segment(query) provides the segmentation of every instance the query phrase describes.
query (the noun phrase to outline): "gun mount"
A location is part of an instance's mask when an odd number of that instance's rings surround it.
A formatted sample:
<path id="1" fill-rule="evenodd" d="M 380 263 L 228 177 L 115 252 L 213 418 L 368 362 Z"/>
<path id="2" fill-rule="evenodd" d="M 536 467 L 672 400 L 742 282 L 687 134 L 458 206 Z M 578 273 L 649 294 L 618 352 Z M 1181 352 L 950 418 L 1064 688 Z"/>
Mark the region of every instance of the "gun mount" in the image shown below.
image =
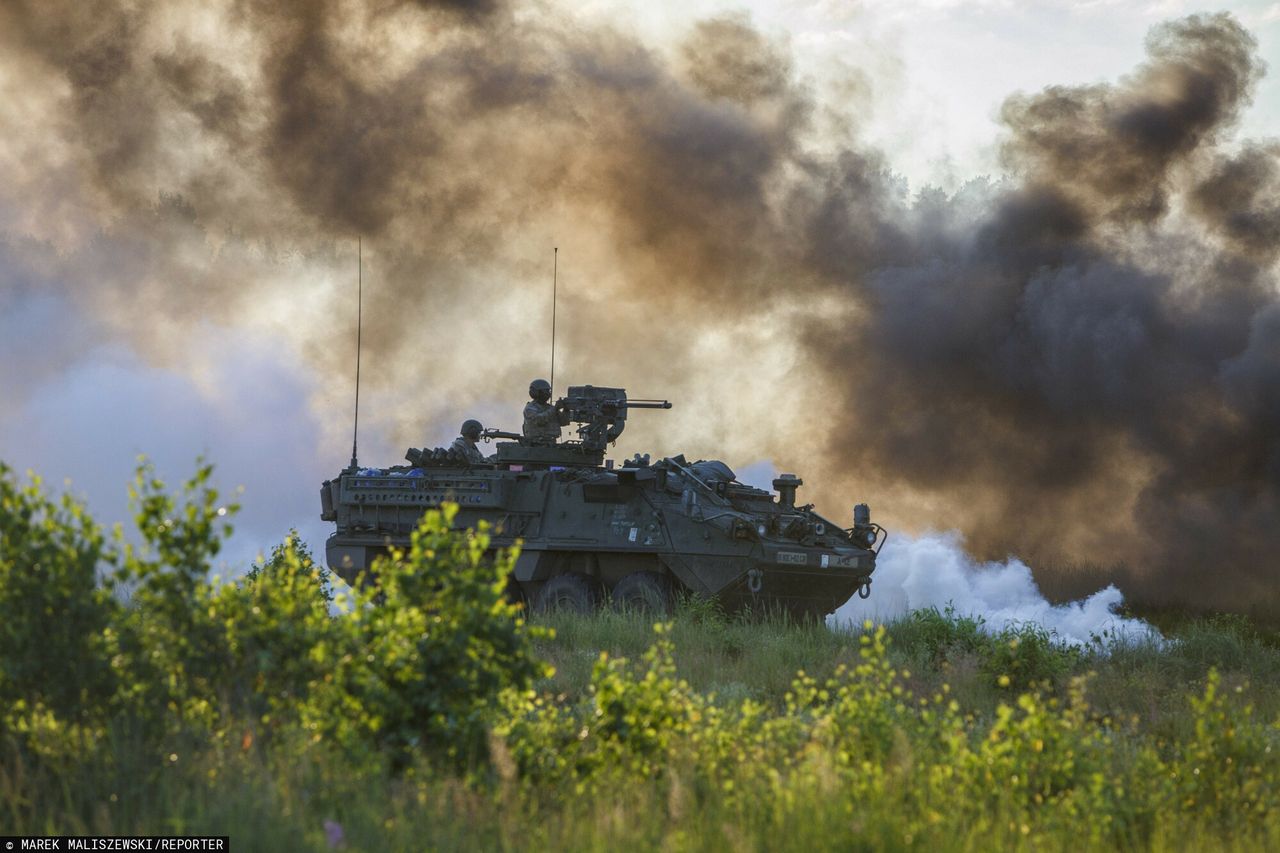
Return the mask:
<path id="1" fill-rule="evenodd" d="M 614 443 L 624 430 L 628 409 L 671 409 L 671 403 L 665 400 L 639 399 L 628 399 L 624 389 L 592 386 L 570 386 L 568 395 L 559 399 L 556 404 L 557 411 L 561 413 L 562 423 L 576 423 L 580 425 L 577 430 L 582 448 L 589 451 L 604 450 L 608 444 Z"/>

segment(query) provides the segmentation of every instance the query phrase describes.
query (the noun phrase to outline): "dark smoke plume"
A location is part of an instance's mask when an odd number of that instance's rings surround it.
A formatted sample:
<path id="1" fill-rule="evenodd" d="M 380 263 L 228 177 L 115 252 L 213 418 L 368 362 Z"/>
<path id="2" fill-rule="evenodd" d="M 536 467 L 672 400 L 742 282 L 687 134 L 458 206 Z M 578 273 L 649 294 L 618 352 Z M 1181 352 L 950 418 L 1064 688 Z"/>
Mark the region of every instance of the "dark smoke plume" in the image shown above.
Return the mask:
<path id="1" fill-rule="evenodd" d="M 77 305 L 90 339 L 123 339 L 158 362 L 180 361 L 185 331 L 203 323 L 244 325 L 270 334 L 347 388 L 352 359 L 351 242 L 364 237 L 368 279 L 364 337 L 374 417 L 417 445 L 425 422 L 456 421 L 499 396 L 519 406 L 523 386 L 547 367 L 549 246 L 561 246 L 564 369 L 570 381 L 624 384 L 637 393 L 671 395 L 680 405 L 669 417 L 628 427 L 636 449 L 747 461 L 767 457 L 806 473 L 812 500 L 843 516 L 853 495 L 870 497 L 891 524 L 962 529 L 981 556 L 1027 553 L 1048 560 L 1127 563 L 1130 591 L 1215 605 L 1270 596 L 1269 564 L 1279 556 L 1280 311 L 1276 275 L 1280 157 L 1272 141 L 1233 146 L 1230 133 L 1263 70 L 1252 37 L 1227 15 L 1189 17 L 1153 31 L 1145 64 L 1119 83 L 1012 96 L 1003 107 L 1005 180 L 974 182 L 953 196 L 927 189 L 914 198 L 850 122 L 832 137 L 822 120 L 838 110 L 796 73 L 786 50 L 736 15 L 701 21 L 670 56 L 617 29 L 572 25 L 552 6 L 386 0 L 85 5 L 68 0 L 0 6 L 0 76 L 25 94 L 0 104 L 0 120 L 17 131 L 0 143 L 9 188 L 0 190 L 0 302 L 8 318 L 44 298 Z M 84 352 L 85 344 L 42 349 L 38 383 Z"/>
<path id="2" fill-rule="evenodd" d="M 952 511 L 935 524 L 959 524 L 980 554 L 998 557 L 1010 551 L 1092 563 L 1127 562 L 1146 597 L 1209 604 L 1276 598 L 1270 564 L 1280 553 L 1277 496 L 1280 483 L 1279 339 L 1274 250 L 1264 239 L 1274 214 L 1275 149 L 1255 146 L 1230 156 L 1222 143 L 1262 72 L 1252 38 L 1228 16 L 1194 17 L 1160 27 L 1150 36 L 1148 63 L 1116 85 L 1063 88 L 1009 98 L 1001 114 L 1009 131 L 1003 154 L 1015 178 L 997 190 L 975 228 L 917 230 L 915 254 L 904 263 L 882 264 L 849 286 L 873 308 L 827 363 L 832 375 L 844 365 L 860 365 L 845 386 L 849 434 L 880 461 L 886 483 L 897 480 Z"/>

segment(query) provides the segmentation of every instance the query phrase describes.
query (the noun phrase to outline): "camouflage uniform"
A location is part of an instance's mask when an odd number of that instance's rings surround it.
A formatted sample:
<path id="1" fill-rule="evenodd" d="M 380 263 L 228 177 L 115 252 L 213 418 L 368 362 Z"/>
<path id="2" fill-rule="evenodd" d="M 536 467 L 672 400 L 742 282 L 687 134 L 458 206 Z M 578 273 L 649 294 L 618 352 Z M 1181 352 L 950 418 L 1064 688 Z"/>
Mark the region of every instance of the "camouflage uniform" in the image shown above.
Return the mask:
<path id="1" fill-rule="evenodd" d="M 553 404 L 536 400 L 530 400 L 525 406 L 523 414 L 523 435 L 533 443 L 538 444 L 555 444 L 559 439 L 561 434 L 560 417 Z"/>
<path id="2" fill-rule="evenodd" d="M 461 435 L 459 435 L 453 442 L 450 449 L 460 457 L 469 463 L 485 463 L 487 459 L 477 446 L 475 442 Z"/>

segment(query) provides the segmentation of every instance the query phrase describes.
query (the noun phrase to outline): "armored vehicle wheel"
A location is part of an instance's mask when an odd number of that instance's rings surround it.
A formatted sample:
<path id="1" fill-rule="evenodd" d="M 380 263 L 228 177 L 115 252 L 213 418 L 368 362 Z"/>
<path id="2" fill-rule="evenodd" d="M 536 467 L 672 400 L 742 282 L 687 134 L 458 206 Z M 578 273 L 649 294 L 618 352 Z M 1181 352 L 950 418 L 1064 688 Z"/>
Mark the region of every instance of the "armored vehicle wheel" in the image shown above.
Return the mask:
<path id="1" fill-rule="evenodd" d="M 612 592 L 612 601 L 614 608 L 620 611 L 635 611 L 663 615 L 669 615 L 672 609 L 672 590 L 666 578 L 656 572 L 641 571 L 628 574 L 620 580 Z"/>
<path id="2" fill-rule="evenodd" d="M 539 612 L 563 611 L 588 614 L 594 611 L 597 597 L 593 586 L 589 580 L 580 574 L 570 573 L 556 576 L 547 581 L 537 596 L 534 608 Z"/>

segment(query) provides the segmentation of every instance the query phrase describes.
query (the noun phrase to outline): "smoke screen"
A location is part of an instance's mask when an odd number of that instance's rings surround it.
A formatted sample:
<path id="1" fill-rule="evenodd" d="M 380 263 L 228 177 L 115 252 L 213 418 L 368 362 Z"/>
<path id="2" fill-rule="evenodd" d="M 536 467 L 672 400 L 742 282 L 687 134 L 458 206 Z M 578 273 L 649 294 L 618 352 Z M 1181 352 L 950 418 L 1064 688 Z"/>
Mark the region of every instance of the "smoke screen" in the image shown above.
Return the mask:
<path id="1" fill-rule="evenodd" d="M 1233 135 L 1265 70 L 1253 36 L 1230 15 L 1193 15 L 1152 29 L 1142 63 L 1115 81 L 1011 94 L 1000 108 L 1002 172 L 950 191 L 908 187 L 880 151 L 859 141 L 857 86 L 833 103 L 796 70 L 790 48 L 733 14 L 697 22 L 675 50 L 660 50 L 621 28 L 563 25 L 550 6 L 495 2 L 228 2 L 218 3 L 8 3 L 0 11 L 0 115 L 10 132 L 0 143 L 0 304 L 10 340 L 51 302 L 74 306 L 73 333 L 8 351 L 5 397 L 20 404 L 99 346 L 127 346 L 158 367 L 190 369 L 184 343 L 207 325 L 248 329 L 301 360 L 332 393 L 300 402 L 332 428 L 333 470 L 345 463 L 354 339 L 354 240 L 365 244 L 364 362 L 369 422 L 407 447 L 482 411 L 489 426 L 513 428 L 529 380 L 548 372 L 550 246 L 561 246 L 557 383 L 624 385 L 635 395 L 672 398 L 674 411 L 629 419 L 627 449 L 747 462 L 764 458 L 806 477 L 802 497 L 842 520 L 863 499 L 888 526 L 960 530 L 980 560 L 1019 554 L 1043 572 L 1084 563 L 1115 573 L 1126 591 L 1149 600 L 1218 607 L 1274 601 L 1273 566 L 1280 555 L 1280 299 L 1280 146 Z"/>

